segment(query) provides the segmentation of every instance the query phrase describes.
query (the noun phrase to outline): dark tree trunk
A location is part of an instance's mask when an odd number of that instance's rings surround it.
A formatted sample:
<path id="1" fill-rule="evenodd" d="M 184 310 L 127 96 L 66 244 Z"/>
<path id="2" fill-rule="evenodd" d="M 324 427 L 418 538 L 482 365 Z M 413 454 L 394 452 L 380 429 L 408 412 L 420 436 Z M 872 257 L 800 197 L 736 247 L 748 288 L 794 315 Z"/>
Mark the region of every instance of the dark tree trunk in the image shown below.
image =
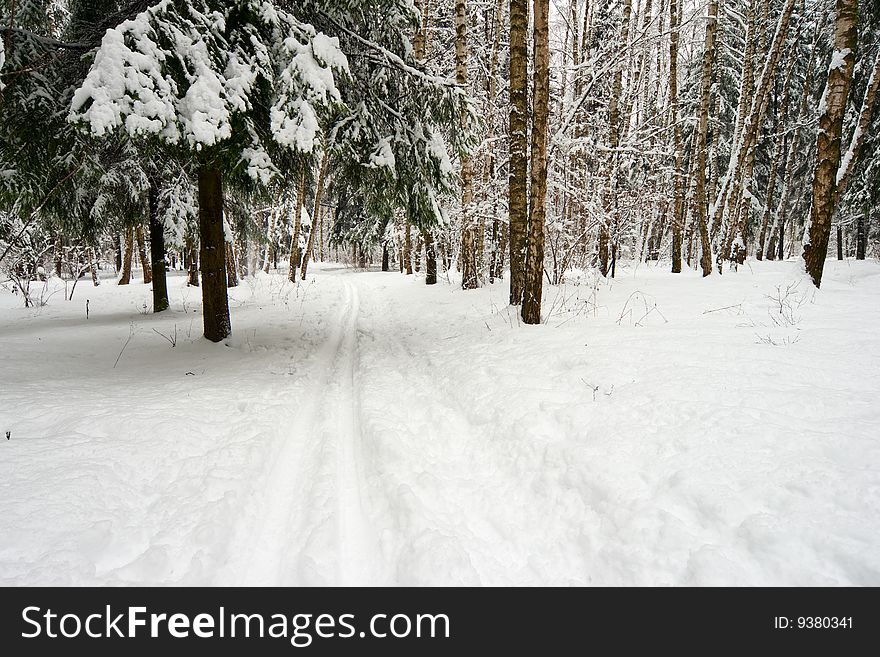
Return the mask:
<path id="1" fill-rule="evenodd" d="M 836 229 L 837 255 L 837 260 L 842 261 L 843 259 L 843 233 L 842 228 L 839 224 Z"/>
<path id="2" fill-rule="evenodd" d="M 118 284 L 121 285 L 126 285 L 130 284 L 133 253 L 134 233 L 133 228 L 127 228 L 125 234 L 125 241 L 121 275 Z"/>
<path id="3" fill-rule="evenodd" d="M 226 253 L 227 283 L 227 287 L 238 287 L 238 273 L 236 263 L 235 252 L 232 243 L 227 241 L 225 249 Z"/>
<path id="4" fill-rule="evenodd" d="M 528 216 L 528 161 L 527 157 L 528 113 L 528 26 L 529 0 L 510 0 L 510 50 L 509 65 L 510 69 L 509 162 L 509 222 L 510 304 L 519 306 L 522 302 L 525 280 L 526 241 Z"/>
<path id="5" fill-rule="evenodd" d="M 864 212 L 857 218 L 856 257 L 857 260 L 865 260 L 867 248 L 867 232 L 866 228 L 868 207 L 865 207 Z"/>
<path id="6" fill-rule="evenodd" d="M 63 239 L 61 233 L 59 232 L 55 236 L 54 251 L 54 263 L 55 273 L 58 278 L 62 278 L 63 252 Z"/>
<path id="7" fill-rule="evenodd" d="M 404 264 L 405 272 L 408 276 L 413 274 L 412 259 L 412 249 L 411 226 L 408 220 L 405 225 L 404 248 Z"/>
<path id="8" fill-rule="evenodd" d="M 199 285 L 199 263 L 198 254 L 199 252 L 192 237 L 186 237 L 186 246 L 185 246 L 187 257 L 188 285 L 198 287 Z"/>
<path id="9" fill-rule="evenodd" d="M 535 0 L 533 25 L 534 45 L 533 120 L 531 151 L 531 177 L 526 265 L 523 291 L 522 318 L 525 324 L 540 324 L 543 282 L 547 177 L 547 141 L 549 113 L 549 62 L 550 58 L 549 39 L 549 0 Z"/>
<path id="10" fill-rule="evenodd" d="M 221 174 L 218 170 L 210 166 L 204 165 L 199 169 L 198 180 L 200 248 L 199 256 L 201 263 L 204 335 L 209 341 L 218 342 L 229 336 L 231 332 L 227 293 L 226 262 L 226 250 L 223 229 L 223 198 Z"/>
<path id="11" fill-rule="evenodd" d="M 116 257 L 115 261 L 117 276 L 121 272 L 122 266 L 122 246 L 119 232 L 115 232 L 115 243 Z"/>
<path id="12" fill-rule="evenodd" d="M 148 193 L 150 245 L 150 253 L 152 264 L 152 288 L 154 313 L 165 311 L 169 306 L 167 287 L 165 257 L 164 226 L 158 215 L 158 188 L 152 181 Z"/>
<path id="13" fill-rule="evenodd" d="M 390 271 L 390 260 L 389 251 L 387 243 L 383 243 L 382 267 L 382 271 L 386 272 Z"/>
<path id="14" fill-rule="evenodd" d="M 437 264 L 434 237 L 430 231 L 426 230 L 423 235 L 425 250 L 425 281 L 426 285 L 435 285 L 437 282 Z"/>

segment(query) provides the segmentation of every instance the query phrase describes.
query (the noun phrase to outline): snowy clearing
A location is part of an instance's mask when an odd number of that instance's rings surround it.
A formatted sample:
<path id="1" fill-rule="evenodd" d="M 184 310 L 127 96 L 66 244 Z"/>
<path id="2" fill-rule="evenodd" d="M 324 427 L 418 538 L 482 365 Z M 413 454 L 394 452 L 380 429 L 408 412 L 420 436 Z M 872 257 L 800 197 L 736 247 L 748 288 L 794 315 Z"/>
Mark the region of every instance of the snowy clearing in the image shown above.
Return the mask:
<path id="1" fill-rule="evenodd" d="M 623 269 L 609 282 L 585 279 L 545 291 L 543 326 L 523 326 L 506 304 L 506 282 L 464 293 L 454 284 L 425 287 L 422 278 L 315 263 L 313 278 L 294 287 L 282 274 L 262 275 L 229 291 L 234 335 L 217 346 L 201 338 L 200 292 L 179 273 L 169 279 L 171 311 L 151 315 L 149 286 L 79 285 L 71 303 L 57 292 L 42 309 L 24 309 L 18 297 L 0 291 L 0 431 L 11 439 L 0 442 L 0 583 L 7 585 L 179 584 L 372 585 L 880 585 L 880 339 L 880 267 L 877 262 L 827 262 L 821 293 L 799 278 L 799 262 L 758 263 L 704 282 L 694 271 L 672 277 L 664 268 Z"/>

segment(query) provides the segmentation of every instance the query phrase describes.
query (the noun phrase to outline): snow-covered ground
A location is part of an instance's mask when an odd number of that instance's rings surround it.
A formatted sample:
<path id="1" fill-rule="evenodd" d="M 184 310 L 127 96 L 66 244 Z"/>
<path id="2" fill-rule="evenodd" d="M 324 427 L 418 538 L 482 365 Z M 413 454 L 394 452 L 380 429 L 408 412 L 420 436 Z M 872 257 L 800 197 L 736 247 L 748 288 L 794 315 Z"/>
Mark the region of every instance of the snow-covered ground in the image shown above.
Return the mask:
<path id="1" fill-rule="evenodd" d="M 73 302 L 56 293 L 42 309 L 26 309 L 7 291 L 0 292 L 0 584 L 277 584 L 880 585 L 880 264 L 872 262 L 829 262 L 820 294 L 798 279 L 798 263 L 760 263 L 707 280 L 651 266 L 619 270 L 617 280 L 599 284 L 589 275 L 546 293 L 546 325 L 526 328 L 506 305 L 506 283 L 466 293 L 447 281 L 428 289 L 420 277 L 317 264 L 312 279 L 294 288 L 282 275 L 261 276 L 230 291 L 234 336 L 217 346 L 201 339 L 200 292 L 175 274 L 170 281 L 172 311 L 152 316 L 148 286 L 79 283 Z"/>

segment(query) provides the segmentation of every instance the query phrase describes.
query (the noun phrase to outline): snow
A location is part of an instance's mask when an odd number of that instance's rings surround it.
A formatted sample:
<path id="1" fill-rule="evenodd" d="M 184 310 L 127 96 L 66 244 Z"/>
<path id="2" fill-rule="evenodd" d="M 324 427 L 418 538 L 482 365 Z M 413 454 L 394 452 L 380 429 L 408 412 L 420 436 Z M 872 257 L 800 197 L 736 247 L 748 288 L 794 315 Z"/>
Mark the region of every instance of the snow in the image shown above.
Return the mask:
<path id="1" fill-rule="evenodd" d="M 379 168 L 386 167 L 393 173 L 395 172 L 396 160 L 391 145 L 392 137 L 388 136 L 380 139 L 374 151 L 369 158 L 369 166 Z"/>
<path id="2" fill-rule="evenodd" d="M 837 171 L 835 185 L 839 186 L 843 180 L 847 175 L 853 160 L 854 154 L 857 147 L 861 142 L 862 138 L 862 125 L 856 125 L 849 146 L 842 156 L 840 164 Z"/>
<path id="3" fill-rule="evenodd" d="M 14 295 L 0 290 L 0 439 L 0 494 L 0 584 L 306 584 L 879 585 L 880 579 L 880 453 L 879 374 L 880 267 L 876 261 L 827 263 L 821 292 L 814 292 L 793 262 L 759 262 L 704 281 L 696 271 L 673 276 L 664 268 L 619 266 L 618 278 L 605 284 L 587 272 L 545 292 L 545 325 L 524 327 L 506 304 L 506 282 L 463 293 L 454 279 L 426 288 L 422 278 L 314 262 L 307 282 L 293 286 L 283 272 L 251 278 L 229 292 L 234 335 L 218 346 L 201 339 L 200 292 L 175 271 L 170 280 L 170 312 L 149 315 L 149 286 L 78 285 L 73 302 L 56 293 L 42 309 L 25 309 Z"/>
<path id="4" fill-rule="evenodd" d="M 833 52 L 831 61 L 829 65 L 829 72 L 838 69 L 843 69 L 846 65 L 846 59 L 852 52 L 849 48 L 845 48 L 842 50 L 836 50 Z"/>
<path id="5" fill-rule="evenodd" d="M 155 134 L 174 145 L 182 139 L 195 150 L 219 144 L 231 138 L 233 119 L 238 114 L 248 116 L 255 102 L 268 102 L 261 98 L 260 80 L 272 87 L 269 128 L 276 143 L 305 152 L 312 152 L 319 129 L 318 113 L 341 100 L 334 75 L 348 73 L 348 63 L 336 37 L 329 37 L 262 2 L 252 7 L 267 24 L 227 32 L 223 13 L 200 14 L 198 2 L 182 9 L 165 0 L 106 33 L 83 84 L 74 93 L 69 120 L 85 122 L 95 136 L 104 136 L 122 127 L 132 136 Z M 263 162 L 266 149 L 258 145 L 243 154 L 249 175 L 264 184 L 274 170 Z M 175 78 L 177 69 L 183 70 L 182 80 Z"/>
<path id="6" fill-rule="evenodd" d="M 2 72 L 3 67 L 5 63 L 5 41 L 2 39 L 0 39 L 0 72 Z M 4 90 L 4 84 L 0 76 L 0 91 Z"/>

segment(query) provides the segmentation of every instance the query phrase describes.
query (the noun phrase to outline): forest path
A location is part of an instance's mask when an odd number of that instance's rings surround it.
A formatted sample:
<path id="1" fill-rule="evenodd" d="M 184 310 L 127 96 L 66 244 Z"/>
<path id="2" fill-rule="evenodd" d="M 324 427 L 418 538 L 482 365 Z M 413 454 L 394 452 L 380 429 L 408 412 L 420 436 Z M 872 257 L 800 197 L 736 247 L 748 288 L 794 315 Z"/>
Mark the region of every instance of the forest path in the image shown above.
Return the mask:
<path id="1" fill-rule="evenodd" d="M 240 584 L 265 585 L 300 582 L 352 585 L 378 584 L 375 565 L 377 542 L 366 516 L 365 474 L 360 456 L 361 446 L 359 395 L 357 389 L 357 363 L 359 296 L 357 287 L 347 275 L 333 277 L 341 303 L 337 312 L 327 323 L 329 333 L 315 355 L 309 375 L 307 392 L 296 396 L 296 408 L 269 408 L 268 412 L 280 412 L 277 423 L 282 433 L 269 463 L 268 474 L 255 484 L 254 499 L 261 500 L 242 522 L 238 543 L 228 552 L 236 558 L 226 566 Z"/>

